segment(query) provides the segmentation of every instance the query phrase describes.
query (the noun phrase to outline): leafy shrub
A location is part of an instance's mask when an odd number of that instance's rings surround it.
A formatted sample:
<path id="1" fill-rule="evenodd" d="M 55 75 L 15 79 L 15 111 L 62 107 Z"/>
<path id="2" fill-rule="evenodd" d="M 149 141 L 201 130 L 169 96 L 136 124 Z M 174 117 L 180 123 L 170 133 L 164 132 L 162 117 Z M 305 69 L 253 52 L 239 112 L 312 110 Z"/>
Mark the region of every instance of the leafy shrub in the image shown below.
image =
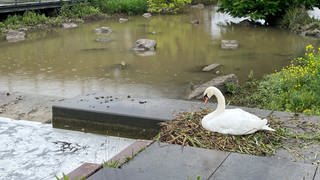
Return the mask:
<path id="1" fill-rule="evenodd" d="M 125 13 L 130 15 L 133 14 L 140 14 L 147 11 L 147 4 L 146 0 L 91 0 L 90 3 L 94 6 L 99 8 L 102 12 L 109 13 Z"/>
<path id="2" fill-rule="evenodd" d="M 309 9 L 315 6 L 320 6 L 320 1 L 316 0 L 276 0 L 278 1 L 272 0 L 261 0 L 257 1 L 247 0 L 219 0 L 219 7 L 220 11 L 227 12 L 234 16 L 239 17 L 249 17 L 254 20 L 260 19 L 264 19 L 267 23 L 271 24 L 275 24 L 278 20 L 282 18 L 288 9 L 300 7 L 305 7 L 303 8 Z"/>
<path id="3" fill-rule="evenodd" d="M 67 3 L 62 6 L 60 10 L 60 15 L 64 17 L 71 18 L 84 18 L 90 16 L 101 14 L 99 8 L 91 6 L 88 2 L 82 2 L 84 3 L 69 4 Z"/>
<path id="4" fill-rule="evenodd" d="M 320 115 L 320 48 L 316 50 L 311 44 L 306 47 L 306 52 L 304 57 L 298 58 L 293 61 L 292 64 L 284 68 L 280 71 L 270 75 L 263 81 L 258 85 L 258 90 L 254 93 L 252 97 L 262 108 L 266 108 L 276 110 L 280 110 L 297 112 L 301 112 L 309 114 L 315 114 Z"/>
<path id="5" fill-rule="evenodd" d="M 191 0 L 147 0 L 149 8 L 148 9 L 149 12 L 162 13 L 177 13 L 182 11 L 186 6 L 187 5 L 191 3 Z"/>
<path id="6" fill-rule="evenodd" d="M 32 11 L 26 11 L 23 15 L 21 19 L 21 20 L 24 25 L 31 25 L 42 24 L 47 23 L 45 22 L 49 19 L 43 14 L 38 14 Z"/>
<path id="7" fill-rule="evenodd" d="M 314 21 L 308 14 L 306 10 L 303 8 L 292 8 L 288 10 L 284 16 L 281 21 L 281 26 L 285 28 L 289 29 L 293 31 L 298 31 L 299 27 L 310 23 Z"/>
<path id="8" fill-rule="evenodd" d="M 23 26 L 31 26 L 39 24 L 44 24 L 49 19 L 43 14 L 38 14 L 32 11 L 26 11 L 22 16 L 18 15 L 9 15 L 5 21 L 3 23 L 5 27 L 10 28 L 17 28 Z"/>
<path id="9" fill-rule="evenodd" d="M 21 16 L 15 15 L 9 15 L 5 21 L 4 22 L 5 26 L 10 28 L 14 28 L 20 25 L 21 23 Z"/>
<path id="10" fill-rule="evenodd" d="M 192 0 L 191 4 L 199 4 L 199 3 L 207 5 L 216 4 L 218 0 Z"/>

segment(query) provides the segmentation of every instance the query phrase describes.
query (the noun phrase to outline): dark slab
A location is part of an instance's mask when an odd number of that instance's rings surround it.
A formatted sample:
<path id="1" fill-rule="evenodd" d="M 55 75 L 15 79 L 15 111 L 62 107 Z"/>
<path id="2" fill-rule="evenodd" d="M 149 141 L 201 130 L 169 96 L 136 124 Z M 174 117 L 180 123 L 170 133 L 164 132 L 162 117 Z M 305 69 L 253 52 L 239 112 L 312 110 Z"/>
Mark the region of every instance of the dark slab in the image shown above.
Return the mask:
<path id="1" fill-rule="evenodd" d="M 241 179 L 252 180 L 273 180 L 278 179 L 303 180 L 312 180 L 314 176 L 316 170 L 316 166 L 309 164 L 296 163 L 294 162 L 279 160 L 263 157 L 254 156 L 232 153 L 226 160 L 222 165 L 213 175 L 209 180 L 237 180 Z"/>
<path id="2" fill-rule="evenodd" d="M 172 99 L 149 99 L 133 97 L 108 96 L 102 93 L 94 93 L 81 97 L 77 97 L 66 100 L 52 107 L 53 112 L 52 123 L 54 128 L 61 128 L 88 132 L 97 133 L 133 138 L 139 138 L 150 139 L 158 133 L 159 129 L 159 123 L 165 121 L 171 120 L 177 113 L 185 111 L 196 111 L 205 105 L 200 102 L 194 102 Z"/>
<path id="3" fill-rule="evenodd" d="M 317 171 L 315 175 L 315 176 L 314 180 L 320 180 L 320 167 L 318 165 Z"/>
<path id="4" fill-rule="evenodd" d="M 190 147 L 184 147 L 176 145 L 170 145 L 156 142 L 140 153 L 126 164 L 122 166 L 120 170 L 104 168 L 100 170 L 95 174 L 88 178 L 90 180 L 101 180 L 106 179 L 111 180 L 122 179 L 139 180 L 143 179 L 154 180 L 164 179 L 168 180 L 191 179 L 197 179 L 198 176 L 202 179 L 207 179 L 221 164 L 230 153 L 205 149 Z"/>

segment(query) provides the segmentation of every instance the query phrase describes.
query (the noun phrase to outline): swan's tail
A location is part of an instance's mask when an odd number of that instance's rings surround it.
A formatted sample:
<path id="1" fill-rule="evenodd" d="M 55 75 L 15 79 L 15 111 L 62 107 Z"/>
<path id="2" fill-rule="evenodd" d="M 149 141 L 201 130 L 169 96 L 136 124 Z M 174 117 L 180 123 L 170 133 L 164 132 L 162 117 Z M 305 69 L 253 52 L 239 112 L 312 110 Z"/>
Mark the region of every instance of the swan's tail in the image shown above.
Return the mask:
<path id="1" fill-rule="evenodd" d="M 275 131 L 275 130 L 269 127 L 267 123 L 266 125 L 265 125 L 261 128 L 262 130 Z M 268 120 L 264 119 L 262 119 L 266 121 Z"/>

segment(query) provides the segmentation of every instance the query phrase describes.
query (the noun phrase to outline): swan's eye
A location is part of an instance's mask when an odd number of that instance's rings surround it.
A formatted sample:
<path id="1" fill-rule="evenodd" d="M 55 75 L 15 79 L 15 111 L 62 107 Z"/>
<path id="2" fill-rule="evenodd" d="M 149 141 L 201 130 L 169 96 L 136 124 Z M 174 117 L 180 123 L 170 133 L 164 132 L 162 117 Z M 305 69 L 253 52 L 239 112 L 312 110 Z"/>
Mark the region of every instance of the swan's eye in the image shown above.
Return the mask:
<path id="1" fill-rule="evenodd" d="M 203 97 L 205 99 L 209 98 L 208 97 L 206 93 Z"/>

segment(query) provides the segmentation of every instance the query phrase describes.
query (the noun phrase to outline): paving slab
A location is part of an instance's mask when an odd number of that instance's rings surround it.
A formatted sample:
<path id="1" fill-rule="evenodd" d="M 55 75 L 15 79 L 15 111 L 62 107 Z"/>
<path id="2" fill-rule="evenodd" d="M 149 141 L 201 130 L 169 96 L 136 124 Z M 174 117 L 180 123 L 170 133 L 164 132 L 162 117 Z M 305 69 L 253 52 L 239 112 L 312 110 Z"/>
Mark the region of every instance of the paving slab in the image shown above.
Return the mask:
<path id="1" fill-rule="evenodd" d="M 316 166 L 309 164 L 305 164 L 273 159 L 266 157 L 262 157 L 246 155 L 242 154 L 232 153 L 213 175 L 209 180 L 237 180 L 241 179 L 250 180 L 273 180 L 277 179 L 282 180 L 313 180 L 316 170 Z"/>
<path id="2" fill-rule="evenodd" d="M 205 105 L 201 102 L 194 102 L 172 99 L 149 99 L 127 96 L 113 96 L 102 93 L 94 93 L 69 99 L 53 106 L 53 127 L 77 130 L 125 137 L 151 139 L 157 134 L 160 127 L 158 123 L 170 120 L 177 114 L 184 111 L 196 111 L 201 108 L 210 107 Z"/>
<path id="3" fill-rule="evenodd" d="M 175 145 L 167 145 L 169 144 L 155 142 L 145 150 L 140 153 L 126 164 L 121 167 L 121 169 L 113 169 L 105 168 L 100 170 L 95 174 L 87 178 L 90 180 L 102 180 L 106 179 L 111 180 L 122 179 L 139 180 L 143 179 L 154 180 L 164 179 L 168 180 L 191 179 L 197 179 L 198 176 L 202 179 L 207 179 L 221 164 L 224 160 L 228 157 L 229 153 L 225 152 L 211 150 L 191 147 L 186 147 Z"/>
<path id="4" fill-rule="evenodd" d="M 320 180 L 320 167 L 318 166 L 316 174 L 314 180 Z"/>

